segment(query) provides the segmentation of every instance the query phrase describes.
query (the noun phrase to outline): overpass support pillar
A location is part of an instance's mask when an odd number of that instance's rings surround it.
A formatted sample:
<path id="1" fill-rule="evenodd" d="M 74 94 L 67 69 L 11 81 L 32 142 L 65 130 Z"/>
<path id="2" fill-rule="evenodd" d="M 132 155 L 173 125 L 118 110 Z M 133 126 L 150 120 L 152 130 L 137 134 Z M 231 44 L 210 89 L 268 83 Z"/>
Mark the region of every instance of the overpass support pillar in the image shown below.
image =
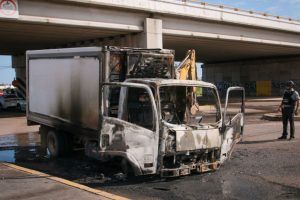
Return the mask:
<path id="1" fill-rule="evenodd" d="M 138 46 L 144 48 L 163 48 L 162 29 L 162 21 L 163 20 L 159 19 L 146 18 L 144 22 L 144 31 L 141 35 L 140 41 Z"/>
<path id="2" fill-rule="evenodd" d="M 16 76 L 16 78 L 18 82 L 18 87 L 17 85 L 19 95 L 23 96 L 25 99 L 26 95 L 26 57 L 25 55 L 22 55 L 18 56 L 12 56 L 12 68 L 16 69 L 15 70 Z"/>

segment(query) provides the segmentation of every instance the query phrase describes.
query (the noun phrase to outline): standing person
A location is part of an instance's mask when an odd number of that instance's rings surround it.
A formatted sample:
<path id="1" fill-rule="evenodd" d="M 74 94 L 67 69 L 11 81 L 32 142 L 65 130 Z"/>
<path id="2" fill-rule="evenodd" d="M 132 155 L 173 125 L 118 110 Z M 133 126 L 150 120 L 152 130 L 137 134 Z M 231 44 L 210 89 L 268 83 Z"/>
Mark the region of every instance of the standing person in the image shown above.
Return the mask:
<path id="1" fill-rule="evenodd" d="M 288 136 L 287 130 L 288 120 L 290 123 L 290 140 L 294 139 L 295 137 L 294 115 L 298 115 L 299 100 L 299 96 L 298 92 L 294 90 L 294 82 L 292 81 L 288 81 L 286 84 L 286 90 L 285 90 L 281 104 L 278 109 L 278 110 L 282 112 L 283 131 L 282 136 L 277 139 L 287 139 L 287 134 Z"/>

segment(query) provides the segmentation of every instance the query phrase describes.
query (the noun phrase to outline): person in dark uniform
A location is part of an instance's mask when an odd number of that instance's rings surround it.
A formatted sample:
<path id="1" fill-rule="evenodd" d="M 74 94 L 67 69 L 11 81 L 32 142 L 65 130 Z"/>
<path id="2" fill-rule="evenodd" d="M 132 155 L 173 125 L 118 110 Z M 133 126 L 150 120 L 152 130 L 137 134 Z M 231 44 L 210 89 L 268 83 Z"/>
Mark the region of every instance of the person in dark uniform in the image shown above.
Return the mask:
<path id="1" fill-rule="evenodd" d="M 286 84 L 286 90 L 285 90 L 281 104 L 278 109 L 278 110 L 282 112 L 283 131 L 282 136 L 277 139 L 287 139 L 287 134 L 288 136 L 287 130 L 288 120 L 290 123 L 290 140 L 294 139 L 296 137 L 295 136 L 294 115 L 298 115 L 299 100 L 299 96 L 298 92 L 294 90 L 294 82 L 292 81 L 288 81 Z"/>

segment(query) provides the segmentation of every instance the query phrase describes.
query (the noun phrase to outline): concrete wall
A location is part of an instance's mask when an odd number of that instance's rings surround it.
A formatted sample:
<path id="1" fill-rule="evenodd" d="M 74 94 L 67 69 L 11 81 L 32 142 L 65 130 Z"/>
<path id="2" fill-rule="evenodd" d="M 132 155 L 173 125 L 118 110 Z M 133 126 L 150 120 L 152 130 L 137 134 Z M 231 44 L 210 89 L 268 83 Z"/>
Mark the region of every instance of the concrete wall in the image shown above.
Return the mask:
<path id="1" fill-rule="evenodd" d="M 253 60 L 233 62 L 212 64 L 206 64 L 202 65 L 203 73 L 203 80 L 215 83 L 223 96 L 225 94 L 226 90 L 229 86 L 238 85 L 244 86 L 246 90 L 246 94 L 249 96 L 282 96 L 285 86 L 285 82 L 288 80 L 293 80 L 297 84 L 296 88 L 300 90 L 300 57 L 293 57 L 291 58 L 278 58 L 258 60 Z"/>

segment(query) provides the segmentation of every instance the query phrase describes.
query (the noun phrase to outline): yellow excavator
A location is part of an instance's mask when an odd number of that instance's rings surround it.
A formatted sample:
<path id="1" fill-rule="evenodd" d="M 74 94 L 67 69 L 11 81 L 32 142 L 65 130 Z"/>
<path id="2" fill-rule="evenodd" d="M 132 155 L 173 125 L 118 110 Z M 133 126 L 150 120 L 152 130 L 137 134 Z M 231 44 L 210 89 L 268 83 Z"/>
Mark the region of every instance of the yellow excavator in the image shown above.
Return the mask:
<path id="1" fill-rule="evenodd" d="M 187 51 L 186 56 L 183 61 L 179 64 L 177 68 L 178 78 L 180 80 L 195 80 L 197 79 L 196 68 L 196 54 L 194 49 L 192 49 Z"/>
<path id="2" fill-rule="evenodd" d="M 177 70 L 177 79 L 182 80 L 197 80 L 196 63 L 196 54 L 194 49 L 191 49 L 187 51 L 186 56 L 180 64 L 178 65 Z M 198 111 L 200 111 L 200 109 L 196 99 L 196 87 L 192 87 L 188 92 L 187 97 L 187 110 L 186 114 L 188 119 L 190 118 L 192 114 L 194 114 Z"/>

